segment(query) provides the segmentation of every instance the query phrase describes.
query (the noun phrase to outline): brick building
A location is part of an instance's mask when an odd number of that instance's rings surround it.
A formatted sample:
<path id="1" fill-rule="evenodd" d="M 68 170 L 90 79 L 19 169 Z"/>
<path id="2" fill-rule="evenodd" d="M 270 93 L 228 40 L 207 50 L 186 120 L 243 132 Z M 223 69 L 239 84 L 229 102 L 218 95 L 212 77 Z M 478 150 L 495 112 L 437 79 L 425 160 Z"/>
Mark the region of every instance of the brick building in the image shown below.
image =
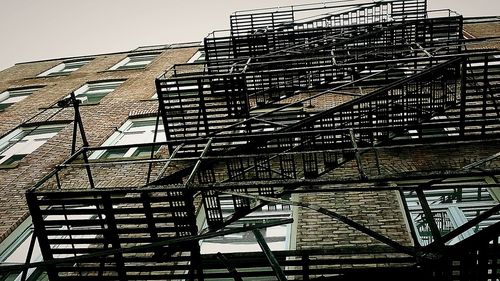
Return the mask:
<path id="1" fill-rule="evenodd" d="M 430 12 L 423 0 L 397 0 L 376 2 L 332 3 L 236 12 L 231 17 L 231 31 L 214 31 L 201 42 L 142 47 L 129 52 L 21 63 L 0 72 L 0 215 L 0 280 L 74 280 L 352 280 L 369 275 L 375 280 L 384 276 L 420 280 L 492 280 L 498 279 L 499 206 L 498 161 L 499 141 L 500 53 L 494 37 L 500 25 L 494 18 L 466 19 L 450 11 Z"/>

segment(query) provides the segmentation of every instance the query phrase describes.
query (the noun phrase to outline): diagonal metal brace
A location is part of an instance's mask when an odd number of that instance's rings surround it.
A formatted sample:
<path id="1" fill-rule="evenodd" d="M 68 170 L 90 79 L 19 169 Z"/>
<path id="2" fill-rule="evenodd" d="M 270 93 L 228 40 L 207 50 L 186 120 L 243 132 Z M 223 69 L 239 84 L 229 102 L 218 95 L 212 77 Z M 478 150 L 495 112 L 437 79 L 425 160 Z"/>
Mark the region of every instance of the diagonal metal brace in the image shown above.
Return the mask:
<path id="1" fill-rule="evenodd" d="M 251 198 L 267 202 L 297 206 L 307 208 L 318 212 L 338 220 L 347 225 L 395 249 L 401 252 L 415 257 L 420 255 L 412 248 L 401 244 L 352 220 L 347 217 L 319 206 L 305 202 L 295 201 L 257 195 L 221 190 L 221 193 L 229 194 L 244 197 Z"/>
<path id="2" fill-rule="evenodd" d="M 233 277 L 234 281 L 243 281 L 243 280 L 240 275 L 236 269 L 230 262 L 222 253 L 218 252 L 216 255 L 218 260 L 222 262 L 227 269 L 231 276 Z"/>
<path id="3" fill-rule="evenodd" d="M 355 139 L 354 133 L 352 129 L 349 129 L 349 131 L 351 142 L 355 152 L 355 157 L 358 169 L 359 175 L 360 175 L 360 179 L 367 179 L 367 177 L 365 173 L 364 172 L 361 159 L 359 150 L 358 149 L 357 143 Z"/>
<path id="4" fill-rule="evenodd" d="M 270 249 L 261 233 L 259 229 L 254 229 L 253 232 L 258 243 L 270 263 L 273 270 L 276 275 L 277 279 L 280 281 L 287 281 L 287 279 L 283 271 L 271 250 Z"/>

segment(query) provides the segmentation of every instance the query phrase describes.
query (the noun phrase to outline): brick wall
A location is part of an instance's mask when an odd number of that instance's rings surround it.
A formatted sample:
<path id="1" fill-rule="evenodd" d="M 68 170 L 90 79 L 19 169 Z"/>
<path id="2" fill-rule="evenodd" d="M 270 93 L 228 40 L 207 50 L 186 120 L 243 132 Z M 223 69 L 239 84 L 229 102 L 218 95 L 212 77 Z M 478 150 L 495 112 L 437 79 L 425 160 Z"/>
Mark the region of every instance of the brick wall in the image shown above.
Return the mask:
<path id="1" fill-rule="evenodd" d="M 36 77 L 40 73 L 60 63 L 62 60 L 57 60 L 19 64 L 0 72 L 0 92 L 12 88 L 33 85 L 41 85 L 45 86 L 23 100 L 9 107 L 4 111 L 0 113 L 0 136 L 4 135 L 64 97 L 88 82 L 109 79 L 127 79 L 125 82 L 95 105 L 83 105 L 80 110 L 89 142 L 91 146 L 98 146 L 108 138 L 114 131 L 118 127 L 124 123 L 130 115 L 135 115 L 139 113 L 156 112 L 157 106 L 157 101 L 151 99 L 155 92 L 155 86 L 154 79 L 175 63 L 184 63 L 196 52 L 198 48 L 169 49 L 162 53 L 149 65 L 145 69 L 131 70 L 108 71 L 109 68 L 124 58 L 128 54 L 114 54 L 97 56 L 90 62 L 78 70 L 66 76 Z M 72 123 L 68 124 L 62 131 L 34 152 L 22 159 L 14 169 L 0 169 L 0 213 L 3 217 L 0 221 L 0 242 L 28 216 L 24 192 L 51 170 L 69 156 L 71 147 L 72 131 Z M 72 109 L 66 109 L 50 119 L 54 121 L 66 120 L 71 123 L 74 114 Z M 43 121 L 55 111 L 49 110 L 30 122 Z"/>
<path id="2" fill-rule="evenodd" d="M 365 226 L 402 244 L 411 245 L 410 235 L 406 226 L 403 212 L 398 201 L 398 194 L 394 191 L 388 191 L 376 192 L 361 192 L 316 193 L 300 196 L 300 200 L 318 205 L 345 216 Z M 463 144 L 459 145 L 425 146 L 414 148 L 383 149 L 379 151 L 379 159 L 381 174 L 387 177 L 414 173 L 420 171 L 434 172 L 438 170 L 455 170 L 497 153 L 500 148 L 499 144 Z M 300 208 L 298 212 L 297 233 L 297 249 L 304 249 L 346 246 L 353 246 L 360 247 L 380 244 L 382 243 L 336 220 L 309 209 Z M 356 160 L 352 160 L 323 176 L 323 178 L 339 179 L 355 179 L 359 177 Z M 374 153 L 370 152 L 361 155 L 364 170 L 367 175 L 374 177 L 379 176 Z M 500 160 L 486 162 L 484 168 L 500 167 Z M 364 184 L 355 184 L 356 187 L 365 187 L 370 185 Z"/>

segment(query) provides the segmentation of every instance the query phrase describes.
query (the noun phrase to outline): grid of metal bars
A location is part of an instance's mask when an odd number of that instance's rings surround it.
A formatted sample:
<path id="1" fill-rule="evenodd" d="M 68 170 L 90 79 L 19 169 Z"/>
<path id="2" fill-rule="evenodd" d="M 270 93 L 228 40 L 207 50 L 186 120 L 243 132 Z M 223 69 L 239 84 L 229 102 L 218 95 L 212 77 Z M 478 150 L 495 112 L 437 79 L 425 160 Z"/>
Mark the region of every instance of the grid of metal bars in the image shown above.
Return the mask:
<path id="1" fill-rule="evenodd" d="M 189 71 L 189 66 L 178 65 L 156 80 L 161 114 L 168 140 L 165 144 L 176 157 L 168 162 L 179 160 L 190 164 L 150 183 L 151 187 L 140 189 L 57 191 L 32 190 L 26 195 L 50 279 L 56 280 L 68 278 L 86 280 L 167 279 L 217 280 L 221 278 L 301 278 L 308 281 L 317 278 L 349 278 L 395 276 L 411 280 L 467 280 L 474 276 L 493 279 L 498 277 L 498 258 L 499 222 L 455 245 L 444 247 L 444 243 L 470 227 L 500 211 L 496 206 L 442 237 L 436 231 L 436 221 L 425 199 L 419 199 L 434 242 L 420 249 L 404 246 L 343 216 L 317 206 L 279 199 L 305 184 L 317 185 L 323 180 L 339 183 L 340 179 L 323 177 L 348 162 L 357 164 L 356 182 L 382 182 L 406 177 L 381 171 L 377 148 L 434 144 L 440 141 L 480 141 L 486 138 L 499 138 L 498 109 L 500 66 L 500 52 L 465 52 L 462 48 L 462 17 L 427 18 L 426 1 L 416 0 L 356 3 L 347 10 L 336 10 L 331 6 L 244 12 L 231 16 L 231 35 L 218 39 L 215 33 L 205 40 L 206 63 L 199 72 Z M 198 242 L 201 237 L 197 231 L 193 197 L 196 191 L 200 192 L 211 235 L 218 235 L 228 223 L 242 217 L 266 202 L 292 204 L 311 209 L 338 220 L 393 248 L 380 248 L 271 252 L 263 244 L 263 254 L 243 253 L 213 256 L 199 254 Z M 353 100 L 327 109 L 303 111 L 302 104 L 330 93 L 353 94 Z M 233 196 L 234 212 L 229 219 L 223 217 L 219 195 L 223 191 Z M 296 20 L 296 12 L 310 9 L 325 12 L 305 21 Z M 316 90 L 311 97 L 289 104 L 280 102 L 310 89 Z M 408 188 L 419 193 L 444 179 L 435 175 L 426 184 Z M 363 157 L 370 156 L 374 170 L 367 170 Z M 367 93 L 355 93 L 358 88 L 372 89 Z M 482 176 L 498 172 L 494 170 L 479 172 Z M 374 186 L 370 190 L 398 190 Z M 356 254 L 357 258 L 343 258 L 348 253 Z M 496 159 L 497 155 L 482 162 Z M 388 265 L 375 268 L 380 263 Z"/>
<path id="2" fill-rule="evenodd" d="M 45 262 L 62 258 L 83 256 L 105 250 L 114 250 L 132 246 L 143 245 L 176 238 L 193 236 L 197 234 L 195 212 L 193 204 L 193 194 L 185 189 L 158 188 L 146 190 L 98 190 L 28 193 L 27 198 L 36 234 Z M 188 262 L 182 265 L 174 261 L 176 253 L 183 252 L 192 259 L 200 254 L 198 243 L 184 243 L 147 250 L 139 250 L 124 254 L 119 253 L 80 263 L 76 269 L 73 263 L 62 263 L 47 269 L 51 280 L 126 280 L 134 279 L 149 271 L 158 271 L 168 275 L 183 268 L 187 271 L 197 270 Z"/>

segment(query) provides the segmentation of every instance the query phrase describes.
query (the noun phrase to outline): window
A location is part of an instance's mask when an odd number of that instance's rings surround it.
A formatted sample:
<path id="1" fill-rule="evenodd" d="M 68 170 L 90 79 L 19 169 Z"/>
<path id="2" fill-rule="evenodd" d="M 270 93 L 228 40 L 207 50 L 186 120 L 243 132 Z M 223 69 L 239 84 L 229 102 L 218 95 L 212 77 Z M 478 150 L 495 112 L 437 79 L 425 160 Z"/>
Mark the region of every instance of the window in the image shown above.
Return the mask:
<path id="1" fill-rule="evenodd" d="M 8 265 L 25 264 L 33 233 L 33 226 L 29 217 L 10 235 L 0 244 L 0 262 Z M 39 262 L 43 260 L 41 252 L 36 240 L 35 243 L 30 262 Z M 35 278 L 42 276 L 43 272 L 35 268 L 30 268 L 27 273 L 28 280 L 39 280 Z M 5 278 L 0 280 L 21 280 L 22 272 L 10 272 Z"/>
<path id="2" fill-rule="evenodd" d="M 205 61 L 205 54 L 204 50 L 199 49 L 190 59 L 189 59 L 187 63 L 194 63 L 201 62 Z"/>
<path id="3" fill-rule="evenodd" d="M 66 61 L 38 75 L 39 77 L 50 76 L 66 75 L 79 69 L 83 66 L 85 65 L 93 59 L 82 59 L 84 60 L 70 61 Z"/>
<path id="4" fill-rule="evenodd" d="M 255 252 L 262 251 L 252 231 L 215 237 L 207 239 L 201 241 L 201 252 L 204 254 L 222 252 L 222 253 L 239 252 Z M 255 211 L 234 223 L 230 224 L 226 229 L 237 228 L 264 223 L 290 218 L 292 217 L 292 210 L 290 206 L 286 205 L 270 203 Z M 291 224 L 271 227 L 260 230 L 264 238 L 271 250 L 275 251 L 286 250 L 290 249 L 291 229 Z M 230 215 L 234 213 L 234 207 L 232 195 L 227 195 L 219 194 L 220 201 L 223 217 L 227 218 Z"/>
<path id="5" fill-rule="evenodd" d="M 75 95 L 77 99 L 82 101 L 82 104 L 90 104 L 98 102 L 104 97 L 115 90 L 118 86 L 122 84 L 125 80 L 118 80 L 114 81 L 105 81 L 91 82 L 87 83 L 75 91 Z"/>
<path id="6" fill-rule="evenodd" d="M 154 136 L 156 120 L 156 116 L 151 118 L 146 118 L 130 119 L 123 124 L 108 140 L 103 143 L 103 146 L 128 145 L 135 144 L 152 143 Z M 151 152 L 151 146 L 143 146 L 141 147 L 132 147 L 126 148 L 108 149 L 103 151 L 99 151 L 91 155 L 90 159 L 105 158 L 138 157 L 149 157 Z M 160 121 L 156 139 L 156 142 L 166 142 L 166 137 L 162 123 Z"/>
<path id="7" fill-rule="evenodd" d="M 13 104 L 25 99 L 26 98 L 33 93 L 39 89 L 43 87 L 44 86 L 32 86 L 34 87 L 30 87 L 14 89 L 5 91 L 0 94 L 0 111 L 5 109 Z"/>
<path id="8" fill-rule="evenodd" d="M 56 125 L 46 125 L 35 127 L 30 127 L 20 128 L 9 134 L 0 140 L 0 165 L 11 165 L 22 159 L 27 155 L 33 152 L 58 133 L 62 129 L 64 128 L 65 124 L 60 124 Z"/>
<path id="9" fill-rule="evenodd" d="M 130 55 L 109 69 L 112 70 L 117 70 L 136 69 L 143 68 L 150 64 L 159 54 L 160 53 L 156 53 L 152 54 L 144 54 Z"/>
<path id="10" fill-rule="evenodd" d="M 451 179 L 443 181 L 443 184 L 452 184 L 454 188 L 441 188 L 437 187 L 429 190 L 425 190 L 424 193 L 439 231 L 443 235 L 453 230 L 498 204 L 490 189 L 480 186 L 491 181 L 487 178 L 485 179 L 463 178 L 461 179 Z M 414 191 L 406 191 L 404 194 L 412 218 L 412 222 L 421 245 L 427 245 L 433 242 L 432 234 L 417 196 Z M 468 237 L 498 221 L 499 214 L 492 216 L 448 242 L 448 244 L 453 244 Z M 465 186 L 463 189 L 459 186 Z M 475 185 L 479 187 L 472 187 Z"/>
<path id="11" fill-rule="evenodd" d="M 20 265 L 25 263 L 33 236 L 33 226 L 31 216 L 19 226 L 5 239 L 0 243 L 0 263 L 7 265 Z M 96 206 L 75 207 L 67 206 L 66 208 L 79 211 L 79 214 L 59 215 L 55 215 L 51 214 L 44 217 L 44 220 L 49 221 L 95 220 L 98 216 L 94 214 Z M 27 280 L 35 281 L 48 280 L 47 275 L 43 268 L 30 268 L 27 272 Z M 66 234 L 51 235 L 51 239 L 67 240 L 68 238 L 77 240 L 80 239 L 85 239 L 89 240 L 96 239 L 96 235 L 90 234 L 74 234 L 70 236 Z M 35 239 L 30 261 L 31 263 L 43 261 L 43 257 L 39 246 L 38 239 Z M 0 280 L 5 281 L 21 281 L 22 271 L 12 271 L 7 274 L 0 274 Z M 78 227 L 67 225 L 55 224 L 50 228 L 61 233 L 68 233 L 68 230 L 78 231 Z M 59 249 L 78 248 L 88 248 L 91 244 L 80 243 L 73 245 L 62 243 L 51 247 Z M 72 257 L 72 254 L 56 254 L 53 258 L 61 258 Z M 92 214 L 85 213 L 87 209 Z"/>

